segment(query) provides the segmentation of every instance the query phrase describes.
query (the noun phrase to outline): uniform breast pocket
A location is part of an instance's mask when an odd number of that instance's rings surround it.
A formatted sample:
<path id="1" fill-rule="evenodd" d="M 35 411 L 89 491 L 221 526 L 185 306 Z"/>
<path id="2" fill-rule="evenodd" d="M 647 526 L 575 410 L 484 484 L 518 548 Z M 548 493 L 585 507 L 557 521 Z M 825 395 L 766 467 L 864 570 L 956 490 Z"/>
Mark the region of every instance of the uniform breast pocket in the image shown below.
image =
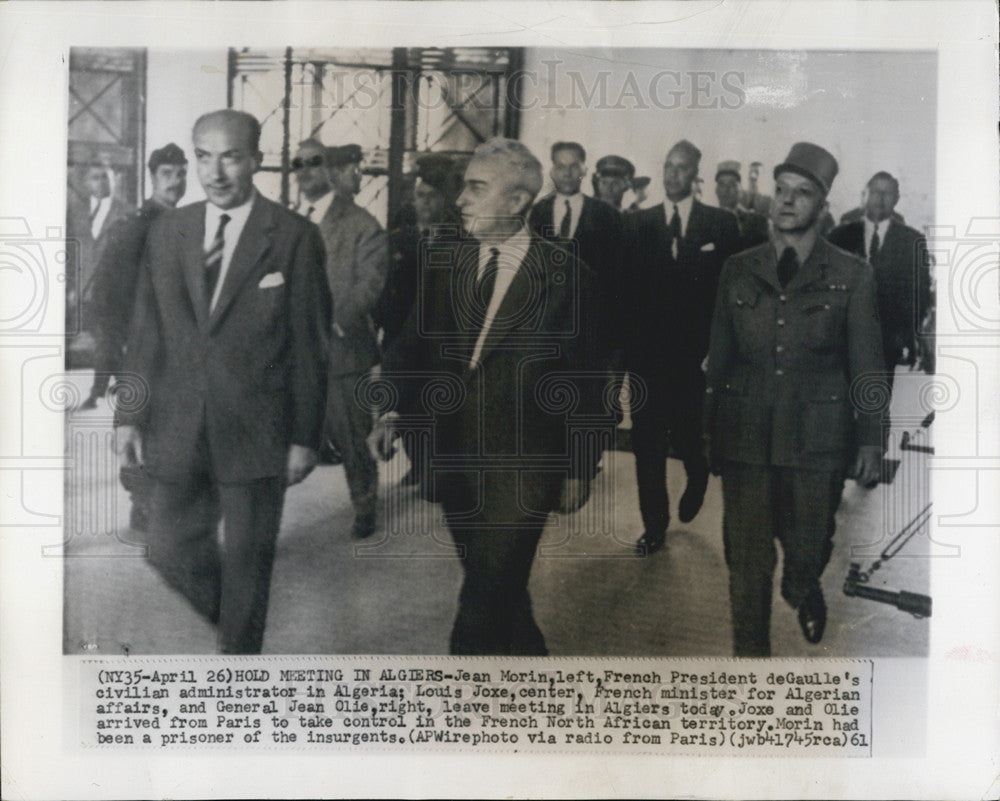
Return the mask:
<path id="1" fill-rule="evenodd" d="M 806 298 L 801 307 L 799 322 L 803 340 L 808 347 L 821 350 L 839 345 L 845 328 L 846 308 L 846 299 L 822 292 Z"/>
<path id="2" fill-rule="evenodd" d="M 744 340 L 750 339 L 754 340 L 763 334 L 762 327 L 765 319 L 758 308 L 761 298 L 759 290 L 743 286 L 738 286 L 730 289 L 729 304 L 734 327 L 739 337 Z"/>

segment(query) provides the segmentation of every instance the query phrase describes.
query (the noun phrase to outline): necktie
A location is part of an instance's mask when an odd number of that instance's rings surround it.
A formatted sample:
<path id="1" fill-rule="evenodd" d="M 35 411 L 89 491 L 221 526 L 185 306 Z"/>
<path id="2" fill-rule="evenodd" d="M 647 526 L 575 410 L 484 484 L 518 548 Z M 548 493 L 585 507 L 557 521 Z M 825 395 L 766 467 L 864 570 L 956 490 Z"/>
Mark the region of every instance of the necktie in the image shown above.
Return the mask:
<path id="1" fill-rule="evenodd" d="M 314 205 L 310 205 L 307 210 L 305 216 L 306 220 L 311 220 L 311 216 L 315 209 Z"/>
<path id="2" fill-rule="evenodd" d="M 490 256 L 481 275 L 477 279 L 477 296 L 481 302 L 484 313 L 489 306 L 492 296 L 496 280 L 498 270 L 499 250 L 495 247 L 490 249 Z"/>
<path id="3" fill-rule="evenodd" d="M 673 213 L 669 225 L 669 229 L 671 236 L 671 252 L 674 259 L 678 257 L 678 246 L 681 235 L 681 223 L 677 204 L 673 204 Z"/>
<path id="4" fill-rule="evenodd" d="M 565 199 L 565 212 L 560 224 L 559 235 L 560 239 L 568 239 L 570 236 L 572 216 L 572 213 L 569 200 Z"/>
<path id="5" fill-rule="evenodd" d="M 798 257 L 793 247 L 786 247 L 781 256 L 778 263 L 777 268 L 778 279 L 782 289 L 790 282 L 797 272 L 799 267 Z"/>
<path id="6" fill-rule="evenodd" d="M 205 284 L 206 296 L 210 307 L 220 273 L 225 243 L 224 234 L 225 227 L 230 220 L 229 214 L 221 214 L 219 220 L 219 224 L 217 230 L 210 246 L 204 255 Z"/>
<path id="7" fill-rule="evenodd" d="M 875 257 L 880 246 L 880 240 L 877 225 L 874 229 L 870 243 L 868 257 L 869 261 L 872 261 Z"/>

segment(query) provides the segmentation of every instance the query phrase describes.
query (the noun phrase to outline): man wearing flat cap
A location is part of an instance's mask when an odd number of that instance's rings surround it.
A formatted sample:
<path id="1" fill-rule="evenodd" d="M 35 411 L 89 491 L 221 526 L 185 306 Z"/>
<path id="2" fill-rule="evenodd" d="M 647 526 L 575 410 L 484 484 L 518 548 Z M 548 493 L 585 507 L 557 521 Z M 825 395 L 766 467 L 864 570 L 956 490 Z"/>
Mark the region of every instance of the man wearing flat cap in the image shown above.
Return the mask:
<path id="1" fill-rule="evenodd" d="M 740 235 L 739 249 L 744 250 L 762 244 L 769 240 L 768 220 L 764 215 L 740 208 L 739 204 L 741 177 L 740 171 L 741 167 L 739 161 L 727 160 L 719 163 L 716 174 L 716 195 L 720 208 L 730 212 L 736 217 Z"/>
<path id="2" fill-rule="evenodd" d="M 375 531 L 378 475 L 377 466 L 365 443 L 372 426 L 371 414 L 356 402 L 355 389 L 357 383 L 380 359 L 371 313 L 383 289 L 388 267 L 388 243 L 385 231 L 371 214 L 354 203 L 354 198 L 360 189 L 362 150 L 357 144 L 326 148 L 314 138 L 303 142 L 292 164 L 303 196 L 299 211 L 318 225 L 326 251 L 326 273 L 333 303 L 330 337 L 325 435 L 342 458 L 350 495 L 355 513 L 351 534 L 356 538 L 367 538 Z"/>
<path id="3" fill-rule="evenodd" d="M 635 455 L 639 502 L 644 530 L 636 545 L 640 555 L 651 555 L 663 547 L 670 517 L 666 480 L 668 441 L 684 465 L 688 483 L 679 504 L 678 515 L 682 523 L 690 522 L 701 508 L 710 473 L 702 451 L 701 422 L 704 376 L 701 366 L 707 352 L 711 314 L 718 278 L 724 260 L 738 249 L 738 229 L 733 215 L 698 202 L 692 194 L 701 154 L 694 145 L 684 139 L 669 149 L 662 172 L 666 197 L 665 203 L 626 216 L 625 260 L 627 264 L 626 293 L 631 293 L 625 305 L 629 315 L 625 349 L 626 369 L 646 387 L 645 402 L 633 410 L 632 444 Z"/>
<path id="4" fill-rule="evenodd" d="M 595 170 L 592 181 L 594 192 L 594 196 L 608 204 L 618 211 L 622 211 L 622 199 L 625 193 L 630 187 L 635 174 L 635 167 L 629 160 L 617 155 L 609 155 L 599 158 L 595 165 Z"/>
<path id="5" fill-rule="evenodd" d="M 829 244 L 819 235 L 829 191 L 839 166 L 832 155 L 813 143 L 797 143 L 775 171 L 775 192 L 772 208 L 773 240 L 728 259 L 722 272 L 712 324 L 706 383 L 705 428 L 712 471 L 722 475 L 724 507 L 724 548 L 729 580 L 735 656 L 768 656 L 773 575 L 776 563 L 775 538 L 783 550 L 782 596 L 797 613 L 806 641 L 819 643 L 826 625 L 826 608 L 819 580 L 831 554 L 835 514 L 847 474 L 863 486 L 878 478 L 881 467 L 880 429 L 887 392 L 882 376 L 882 349 L 872 268 L 863 261 Z"/>

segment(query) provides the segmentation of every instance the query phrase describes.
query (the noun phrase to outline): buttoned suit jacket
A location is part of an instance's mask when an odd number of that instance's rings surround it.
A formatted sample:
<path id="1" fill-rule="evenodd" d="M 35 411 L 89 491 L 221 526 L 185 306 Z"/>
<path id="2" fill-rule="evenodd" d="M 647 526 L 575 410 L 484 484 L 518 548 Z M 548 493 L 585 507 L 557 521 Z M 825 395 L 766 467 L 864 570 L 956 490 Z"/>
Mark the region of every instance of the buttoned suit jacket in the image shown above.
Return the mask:
<path id="1" fill-rule="evenodd" d="M 525 257 L 502 302 L 474 370 L 468 366 L 482 323 L 483 310 L 473 292 L 480 246 L 472 239 L 437 240 L 429 246 L 427 286 L 406 325 L 383 359 L 383 376 L 395 385 L 396 406 L 407 426 L 413 422 L 433 427 L 431 461 L 437 496 L 446 507 L 477 508 L 476 519 L 511 526 L 545 514 L 557 504 L 562 483 L 567 476 L 591 478 L 601 451 L 582 434 L 588 424 L 615 426 L 614 417 L 601 409 L 601 391 L 606 381 L 591 334 L 579 313 L 596 281 L 590 268 L 557 245 L 534 235 Z"/>
<path id="2" fill-rule="evenodd" d="M 708 348 L 711 319 L 717 285 L 723 262 L 739 249 L 739 231 L 734 215 L 694 200 L 676 260 L 672 256 L 670 235 L 663 204 L 628 215 L 625 220 L 626 308 L 627 319 L 626 366 L 643 376 L 670 376 L 678 379 L 699 371 Z"/>
<path id="3" fill-rule="evenodd" d="M 914 229 L 891 220 L 885 232 L 884 239 L 871 262 L 874 271 L 884 349 L 888 362 L 894 365 L 900 357 L 904 347 L 913 353 L 917 334 L 924 317 L 930 308 L 930 285 L 929 258 L 925 237 Z M 828 238 L 832 244 L 865 259 L 866 249 L 864 219 L 834 228 Z"/>
<path id="4" fill-rule="evenodd" d="M 622 342 L 622 305 L 623 301 L 621 267 L 624 226 L 622 214 L 603 201 L 584 195 L 579 220 L 572 236 L 573 245 L 570 249 L 593 270 L 597 278 L 599 294 L 595 298 L 598 308 L 595 314 L 595 322 L 601 326 L 602 334 L 611 347 L 620 347 Z M 538 235 L 558 242 L 558 231 L 554 225 L 554 207 L 556 196 L 553 192 L 533 206 L 529 216 L 529 226 Z"/>
<path id="5" fill-rule="evenodd" d="M 384 287 L 388 266 L 388 242 L 386 232 L 370 213 L 356 205 L 352 199 L 334 198 L 318 225 L 326 251 L 325 269 L 333 304 L 333 320 L 343 333 L 330 332 L 329 370 L 331 375 L 363 374 L 379 361 L 379 354 L 375 329 L 371 314 Z"/>
<path id="6" fill-rule="evenodd" d="M 153 475 L 167 481 L 189 475 L 207 441 L 213 476 L 222 483 L 246 483 L 259 478 L 285 475 L 289 444 L 319 448 L 326 392 L 325 360 L 329 315 L 329 295 L 323 272 L 323 247 L 317 226 L 257 194 L 234 251 L 216 304 L 210 312 L 204 280 L 205 201 L 161 214 L 150 229 L 142 261 L 135 313 L 123 367 L 137 387 L 134 397 L 118 396 L 117 423 L 141 426 L 146 466 Z"/>
<path id="7" fill-rule="evenodd" d="M 881 447 L 881 421 L 888 393 L 882 379 L 883 359 L 872 269 L 868 264 L 819 238 L 808 258 L 783 290 L 777 279 L 777 256 L 771 242 L 741 253 L 727 260 L 722 273 L 712 323 L 707 375 L 705 431 L 710 434 L 713 459 L 822 471 L 844 471 L 859 446 Z"/>

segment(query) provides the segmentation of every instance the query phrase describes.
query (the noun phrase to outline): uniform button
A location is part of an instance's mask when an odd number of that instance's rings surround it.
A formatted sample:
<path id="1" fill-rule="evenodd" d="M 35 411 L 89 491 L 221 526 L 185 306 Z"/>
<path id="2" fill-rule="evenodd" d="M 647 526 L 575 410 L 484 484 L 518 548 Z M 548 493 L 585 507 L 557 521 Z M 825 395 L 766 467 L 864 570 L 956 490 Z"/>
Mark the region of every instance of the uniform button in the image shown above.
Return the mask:
<path id="1" fill-rule="evenodd" d="M 784 326 L 785 322 L 784 318 L 778 318 L 776 322 L 780 326 Z"/>
<path id="2" fill-rule="evenodd" d="M 779 297 L 780 301 L 785 302 L 787 298 L 785 294 L 781 294 Z"/>
<path id="3" fill-rule="evenodd" d="M 777 345 L 776 348 L 776 352 L 780 353 L 784 351 L 784 346 L 782 345 Z"/>
<path id="4" fill-rule="evenodd" d="M 785 375 L 783 370 L 779 368 L 780 369 L 776 369 L 775 374 L 779 376 Z"/>

